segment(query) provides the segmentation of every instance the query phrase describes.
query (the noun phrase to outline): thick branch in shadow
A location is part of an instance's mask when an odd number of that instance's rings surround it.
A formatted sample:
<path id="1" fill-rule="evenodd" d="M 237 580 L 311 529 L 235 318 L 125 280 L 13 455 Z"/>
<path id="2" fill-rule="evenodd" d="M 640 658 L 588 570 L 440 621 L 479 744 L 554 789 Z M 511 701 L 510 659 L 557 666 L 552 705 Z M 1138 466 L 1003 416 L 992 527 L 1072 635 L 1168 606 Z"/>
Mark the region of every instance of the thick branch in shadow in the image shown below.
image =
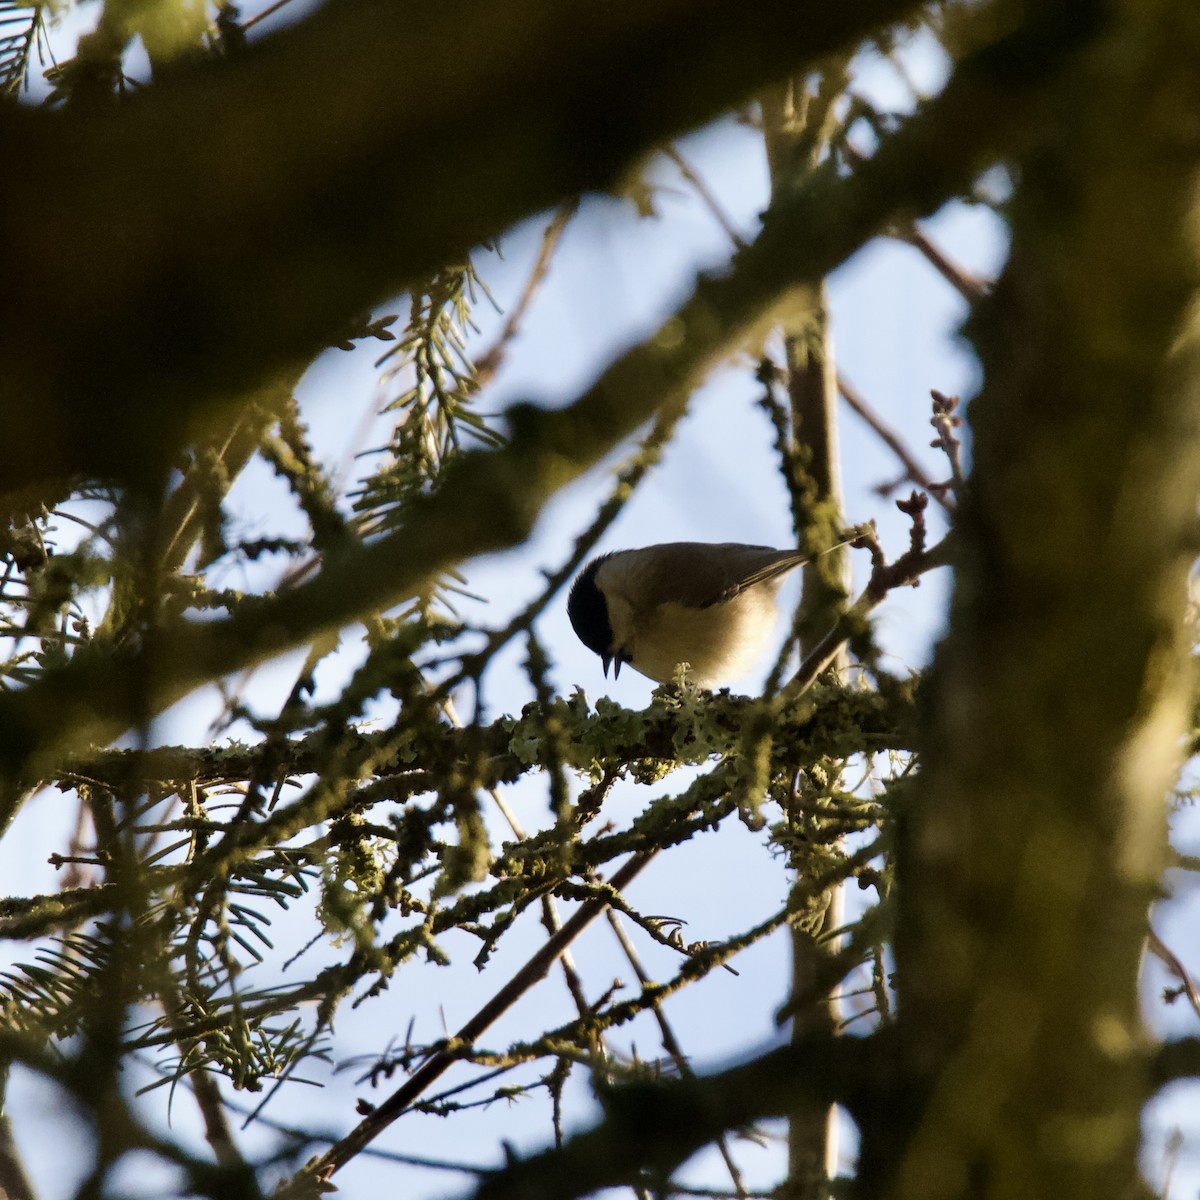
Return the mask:
<path id="1" fill-rule="evenodd" d="M 1160 893 L 1169 797 L 1192 707 L 1191 628 L 1184 618 L 1200 470 L 1194 450 L 1200 366 L 1198 215 L 1200 136 L 1194 121 L 1200 90 L 1200 11 L 1190 2 L 1105 6 L 1109 24 L 1048 96 L 1039 141 L 1018 163 L 1010 258 L 1001 278 L 970 319 L 986 382 L 969 409 L 975 463 L 955 527 L 956 584 L 949 632 L 927 677 L 919 789 L 898 837 L 896 956 L 900 1019 L 913 1080 L 926 1077 L 928 1101 L 907 1115 L 863 1123 L 859 1174 L 864 1192 L 905 1200 L 1010 1194 L 1067 1197 L 1138 1194 L 1138 1128 L 1152 1082 L 1138 1049 L 1143 1037 L 1137 980 L 1149 906 Z"/>
<path id="2" fill-rule="evenodd" d="M 862 0 L 846 6 L 791 0 L 647 0 L 565 7 L 557 0 L 457 0 L 433 6 L 385 0 L 327 4 L 312 17 L 228 62 L 189 71 L 123 103 L 96 111 L 0 108 L 0 154 L 21 166 L 21 186 L 8 188 L 0 215 L 0 255 L 7 283 L 0 304 L 0 408 L 5 414 L 0 480 L 4 490 L 71 475 L 137 477 L 162 465 L 169 451 L 196 432 L 200 412 L 312 358 L 348 321 L 521 218 L 580 192 L 606 189 L 638 154 L 737 105 L 764 82 L 860 39 L 915 8 L 914 0 Z"/>
<path id="3" fill-rule="evenodd" d="M 784 1115 L 801 1096 L 815 1105 L 845 1104 L 853 1112 L 863 1095 L 890 1096 L 895 1084 L 891 1041 L 886 1033 L 863 1039 L 814 1036 L 715 1075 L 623 1087 L 605 1096 L 605 1121 L 571 1140 L 561 1149 L 513 1163 L 477 1188 L 473 1200 L 568 1200 L 608 1187 L 644 1179 L 651 1184 L 662 1182 L 692 1154 L 724 1132 L 764 1118 Z"/>
<path id="4" fill-rule="evenodd" d="M 1151 1085 L 1157 1089 L 1185 1079 L 1194 1079 L 1200 1077 L 1200 1038 L 1192 1037 L 1168 1042 L 1157 1048 L 1151 1057 Z"/>

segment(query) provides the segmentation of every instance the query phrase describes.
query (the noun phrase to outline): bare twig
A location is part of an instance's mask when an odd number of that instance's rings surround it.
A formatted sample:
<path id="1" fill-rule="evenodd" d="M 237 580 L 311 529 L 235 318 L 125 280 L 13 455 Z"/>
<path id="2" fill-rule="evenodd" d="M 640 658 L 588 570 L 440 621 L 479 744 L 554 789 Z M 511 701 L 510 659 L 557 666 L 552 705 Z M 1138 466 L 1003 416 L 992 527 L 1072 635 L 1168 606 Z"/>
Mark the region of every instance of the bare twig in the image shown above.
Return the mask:
<path id="1" fill-rule="evenodd" d="M 961 444 L 956 431 L 962 424 L 962 418 L 955 414 L 959 404 L 959 397 L 951 397 L 932 389 L 933 415 L 930 422 L 938 435 L 931 445 L 946 454 L 951 470 L 951 488 L 956 498 L 960 500 L 965 484 L 960 455 Z"/>
<path id="2" fill-rule="evenodd" d="M 536 983 L 542 979 L 567 947 L 607 906 L 607 899 L 593 899 L 582 904 L 578 910 L 450 1040 L 350 1132 L 276 1194 L 276 1198 L 305 1195 L 313 1185 L 321 1186 L 403 1113 L 430 1085 L 470 1051 L 478 1037 Z M 617 891 L 627 886 L 653 858 L 652 852 L 633 855 L 611 878 L 610 889 Z"/>
<path id="3" fill-rule="evenodd" d="M 1170 1200 L 1172 1185 L 1175 1172 L 1184 1143 L 1182 1131 L 1177 1126 L 1168 1137 L 1165 1149 L 1165 1161 L 1161 1196 L 1161 1200 Z"/>
<path id="4" fill-rule="evenodd" d="M 1147 934 L 1147 948 L 1166 966 L 1170 973 L 1180 980 L 1182 993 L 1186 996 L 1194 1011 L 1200 1016 L 1200 990 L 1190 973 L 1182 962 L 1151 927 Z"/>
<path id="5" fill-rule="evenodd" d="M 730 218 L 702 177 L 694 169 L 674 145 L 666 149 L 666 156 L 672 161 L 688 183 L 693 187 L 700 199 L 734 246 L 740 249 L 746 244 L 734 226 Z"/>
<path id="6" fill-rule="evenodd" d="M 933 241 L 914 220 L 894 223 L 887 232 L 894 238 L 917 249 L 926 259 L 963 297 L 969 304 L 973 304 L 988 293 L 991 286 L 990 281 L 979 278 L 952 261 Z M 847 142 L 844 148 L 847 158 L 857 163 L 865 162 L 867 157 Z"/>
<path id="7" fill-rule="evenodd" d="M 286 5 L 291 0 L 277 0 L 241 24 L 243 31 L 250 29 L 255 25 L 271 16 Z"/>
<path id="8" fill-rule="evenodd" d="M 907 225 L 898 226 L 893 232 L 893 236 L 918 250 L 937 271 L 960 293 L 969 304 L 973 304 L 988 293 L 991 285 L 988 281 L 972 274 L 952 261 L 928 236 L 914 221 Z"/>
<path id="9" fill-rule="evenodd" d="M 559 208 L 544 232 L 540 248 L 520 297 L 510 312 L 500 333 L 490 348 L 475 361 L 475 385 L 481 389 L 491 382 L 506 356 L 509 345 L 518 333 L 520 325 L 534 297 L 546 275 L 554 252 L 562 234 L 579 206 L 575 200 Z"/>
<path id="10" fill-rule="evenodd" d="M 864 420 L 897 457 L 905 469 L 905 478 L 931 495 L 946 511 L 952 511 L 953 506 L 946 494 L 946 488 L 932 481 L 895 431 L 889 427 L 869 405 L 863 396 L 840 372 L 838 378 L 838 388 L 844 400 L 859 417 Z"/>
<path id="11" fill-rule="evenodd" d="M 659 1027 L 663 1047 L 670 1056 L 681 1077 L 696 1078 L 688 1059 L 660 1005 L 656 1002 L 650 1010 Z M 633 971 L 644 988 L 652 981 L 642 965 L 636 949 L 627 934 L 619 915 L 609 907 L 605 915 Z M 741 1172 L 732 1154 L 726 1137 L 723 1132 L 715 1140 L 739 1200 L 748 1200 L 748 1195 Z"/>
<path id="12" fill-rule="evenodd" d="M 948 536 L 929 550 L 918 552 L 911 549 L 891 564 L 887 564 L 876 542 L 871 551 L 875 564 L 867 584 L 853 604 L 842 614 L 829 632 L 812 650 L 800 665 L 796 673 L 780 693 L 780 699 L 793 699 L 809 687 L 834 660 L 847 640 L 862 628 L 865 618 L 893 588 L 915 585 L 922 574 L 939 566 L 948 565 L 951 537 Z M 869 545 L 869 539 L 863 537 L 863 544 Z"/>

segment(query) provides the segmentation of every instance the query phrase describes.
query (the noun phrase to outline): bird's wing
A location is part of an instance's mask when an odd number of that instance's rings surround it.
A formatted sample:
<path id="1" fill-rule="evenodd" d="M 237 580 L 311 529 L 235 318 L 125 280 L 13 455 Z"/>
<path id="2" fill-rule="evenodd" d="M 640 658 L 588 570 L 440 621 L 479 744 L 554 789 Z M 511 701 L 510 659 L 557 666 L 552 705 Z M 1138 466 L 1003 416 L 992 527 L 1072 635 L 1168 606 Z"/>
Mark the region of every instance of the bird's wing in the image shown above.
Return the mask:
<path id="1" fill-rule="evenodd" d="M 728 600 L 747 588 L 774 578 L 806 562 L 806 556 L 799 551 L 732 543 L 719 544 L 680 542 L 646 548 L 653 551 L 653 560 L 645 559 L 645 571 L 640 572 L 638 595 L 642 603 L 649 607 L 668 601 L 674 601 L 693 608 L 704 608 Z"/>

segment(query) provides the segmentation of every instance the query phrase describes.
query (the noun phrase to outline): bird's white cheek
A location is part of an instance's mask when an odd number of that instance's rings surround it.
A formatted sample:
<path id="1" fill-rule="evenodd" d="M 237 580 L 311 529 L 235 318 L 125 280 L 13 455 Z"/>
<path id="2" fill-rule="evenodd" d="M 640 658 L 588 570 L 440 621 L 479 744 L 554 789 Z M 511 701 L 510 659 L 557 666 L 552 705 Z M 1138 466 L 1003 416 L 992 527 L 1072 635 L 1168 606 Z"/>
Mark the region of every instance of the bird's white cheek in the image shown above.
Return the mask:
<path id="1" fill-rule="evenodd" d="M 637 630 L 633 608 L 620 594 L 609 594 L 606 598 L 608 619 L 613 635 L 615 648 L 625 647 L 632 648 L 637 639 Z"/>

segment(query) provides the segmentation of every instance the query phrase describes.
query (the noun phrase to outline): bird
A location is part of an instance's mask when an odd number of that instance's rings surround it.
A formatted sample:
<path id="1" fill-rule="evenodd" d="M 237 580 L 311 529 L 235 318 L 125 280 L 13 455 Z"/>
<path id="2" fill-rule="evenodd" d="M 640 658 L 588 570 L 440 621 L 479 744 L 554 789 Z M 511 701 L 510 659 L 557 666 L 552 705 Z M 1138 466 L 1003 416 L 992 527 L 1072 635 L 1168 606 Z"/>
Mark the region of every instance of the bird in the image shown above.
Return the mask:
<path id="1" fill-rule="evenodd" d="M 576 577 L 567 604 L 569 620 L 580 641 L 600 657 L 605 678 L 611 664 L 615 680 L 624 664 L 658 683 L 670 682 L 681 663 L 689 663 L 695 683 L 708 688 L 741 676 L 755 665 L 768 645 L 778 621 L 777 595 L 785 574 L 807 562 L 810 556 L 800 551 L 736 543 L 673 542 L 611 552 L 591 560 Z"/>

